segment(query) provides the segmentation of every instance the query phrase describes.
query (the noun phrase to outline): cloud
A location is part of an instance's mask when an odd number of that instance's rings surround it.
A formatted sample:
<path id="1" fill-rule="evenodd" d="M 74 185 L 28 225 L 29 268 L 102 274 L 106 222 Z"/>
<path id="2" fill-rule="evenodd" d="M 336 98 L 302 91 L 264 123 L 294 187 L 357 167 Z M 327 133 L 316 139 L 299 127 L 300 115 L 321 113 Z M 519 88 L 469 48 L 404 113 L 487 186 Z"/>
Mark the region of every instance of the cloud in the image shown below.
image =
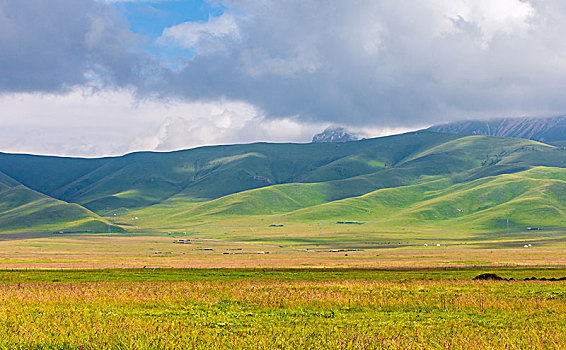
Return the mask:
<path id="1" fill-rule="evenodd" d="M 149 150 L 169 151 L 207 145 L 259 142 L 310 142 L 312 136 L 330 125 L 326 122 L 305 122 L 296 116 L 278 119 L 267 118 L 264 113 L 249 103 L 220 100 L 205 102 L 187 102 L 175 99 L 140 99 L 132 89 L 112 89 L 74 88 L 64 93 L 16 93 L 0 95 L 0 104 L 3 112 L 0 116 L 0 150 L 4 152 L 27 153 L 89 157 L 96 156 L 119 155 L 134 151 Z M 406 129 L 362 128 L 353 130 L 366 138 L 408 131 Z"/>
<path id="2" fill-rule="evenodd" d="M 566 30 L 564 22 L 566 12 L 559 2 L 508 0 L 440 0 L 419 2 L 359 1 L 354 3 L 334 0 L 326 2 L 300 1 L 271 2 L 245 0 L 225 3 L 226 14 L 205 24 L 184 24 L 166 29 L 163 38 L 169 38 L 174 32 L 175 42 L 184 47 L 220 47 L 224 50 L 201 50 L 170 83 L 171 93 L 196 99 L 207 99 L 220 96 L 230 99 L 247 101 L 275 117 L 297 115 L 304 120 L 327 121 L 355 125 L 405 127 L 459 118 L 563 113 L 566 109 L 566 101 L 561 100 L 559 88 L 566 83 L 566 53 L 561 42 Z M 236 41 L 233 35 L 212 35 L 213 30 L 201 32 L 194 28 L 215 28 L 224 16 L 230 25 L 230 33 L 238 33 Z"/>
<path id="3" fill-rule="evenodd" d="M 3 112 L 0 116 L 0 149 L 4 152 L 14 152 L 79 156 L 119 155 L 137 150 L 174 150 L 206 145 L 263 141 L 282 141 L 309 142 L 312 135 L 328 125 L 303 123 L 295 118 L 267 119 L 260 110 L 246 103 L 220 100 L 205 102 L 186 102 L 174 99 L 140 99 L 132 89 L 101 90 L 89 88 L 74 88 L 65 93 L 16 93 L 0 95 L 0 104 Z"/>
<path id="4" fill-rule="evenodd" d="M 136 51 L 136 47 L 142 39 L 130 31 L 127 23 L 109 6 L 93 0 L 52 0 L 48 1 L 36 0 L 0 0 L 0 88 L 0 92 L 31 91 L 62 91 L 72 86 L 85 84 L 103 86 L 143 85 L 149 74 L 163 73 L 148 56 Z"/>
<path id="5" fill-rule="evenodd" d="M 228 14 L 218 17 L 211 17 L 207 22 L 187 22 L 165 29 L 158 42 L 164 45 L 176 44 L 184 48 L 195 48 L 198 54 L 208 54 L 225 49 L 228 43 L 240 39 L 239 30 L 235 20 L 234 16 Z"/>

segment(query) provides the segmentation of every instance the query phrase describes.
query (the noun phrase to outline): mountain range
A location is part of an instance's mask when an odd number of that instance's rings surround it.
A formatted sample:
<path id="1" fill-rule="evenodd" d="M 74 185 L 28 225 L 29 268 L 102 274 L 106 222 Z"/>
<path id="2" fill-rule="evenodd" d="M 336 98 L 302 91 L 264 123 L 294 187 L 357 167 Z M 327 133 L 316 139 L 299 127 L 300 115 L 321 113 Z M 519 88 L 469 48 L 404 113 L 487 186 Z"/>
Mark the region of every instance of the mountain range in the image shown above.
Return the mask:
<path id="1" fill-rule="evenodd" d="M 435 125 L 425 130 L 429 131 L 470 135 L 487 135 L 505 137 L 514 137 L 534 140 L 560 146 L 566 146 L 566 116 L 555 116 L 557 117 L 539 118 L 509 118 L 485 120 L 471 120 L 455 122 L 439 125 Z"/>
<path id="2" fill-rule="evenodd" d="M 261 221 L 310 224 L 319 222 L 362 221 L 384 230 L 445 230 L 479 232 L 502 232 L 502 221 L 509 220 L 512 230 L 524 230 L 531 225 L 554 230 L 566 227 L 566 149 L 527 139 L 419 131 L 398 135 L 340 143 L 279 144 L 265 143 L 205 147 L 173 152 L 137 152 L 122 156 L 91 159 L 0 153 L 0 232 L 104 232 L 109 228 L 114 231 L 182 229 L 197 223 L 249 220 L 254 223 Z M 144 217 L 140 222 L 131 221 L 138 217 Z"/>

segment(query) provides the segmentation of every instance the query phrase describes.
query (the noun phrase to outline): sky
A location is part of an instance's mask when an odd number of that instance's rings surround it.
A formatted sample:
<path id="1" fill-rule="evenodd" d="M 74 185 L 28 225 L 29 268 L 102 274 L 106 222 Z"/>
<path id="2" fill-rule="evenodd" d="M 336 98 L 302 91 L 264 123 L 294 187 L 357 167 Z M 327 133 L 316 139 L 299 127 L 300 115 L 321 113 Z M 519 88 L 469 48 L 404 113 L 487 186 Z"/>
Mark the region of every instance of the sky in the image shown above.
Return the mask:
<path id="1" fill-rule="evenodd" d="M 398 133 L 448 121 L 505 117 L 566 115 L 566 39 L 566 3 L 562 0 L 445 0 L 400 1 L 382 0 L 272 0 L 0 0 L 0 151 L 90 157 L 122 154 L 140 150 L 176 150 L 206 145 L 257 142 L 306 142 L 329 125 L 344 126 L 366 137 Z"/>

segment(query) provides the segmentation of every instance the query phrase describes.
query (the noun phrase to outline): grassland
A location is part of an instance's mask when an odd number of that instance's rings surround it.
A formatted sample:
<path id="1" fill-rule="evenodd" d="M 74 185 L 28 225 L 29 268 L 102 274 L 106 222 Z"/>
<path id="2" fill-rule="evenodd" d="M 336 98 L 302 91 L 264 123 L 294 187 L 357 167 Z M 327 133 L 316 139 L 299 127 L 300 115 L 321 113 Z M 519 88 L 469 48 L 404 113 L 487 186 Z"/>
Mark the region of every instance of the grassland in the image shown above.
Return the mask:
<path id="1" fill-rule="evenodd" d="M 185 270 L 140 270 L 28 271 L 0 271 L 0 347 L 5 348 L 72 348 L 93 349 L 190 348 L 202 349 L 345 348 L 355 349 L 394 348 L 522 348 L 561 349 L 566 343 L 566 282 L 477 282 L 470 279 L 482 270 L 461 270 L 386 271 L 376 270 L 259 270 L 255 269 Z M 566 269 L 490 269 L 504 277 L 549 277 L 566 275 Z"/>
<path id="2" fill-rule="evenodd" d="M 114 268 L 151 267 L 170 268 L 175 267 L 198 268 L 263 267 L 311 267 L 315 268 L 332 267 L 396 268 L 409 269 L 432 267 L 547 267 L 566 266 L 566 240 L 565 236 L 544 236 L 540 233 L 509 237 L 479 237 L 473 242 L 467 237 L 434 240 L 429 237 L 412 237 L 405 234 L 374 234 L 369 238 L 352 237 L 351 233 L 342 231 L 330 232 L 327 237 L 318 237 L 318 227 L 312 226 L 311 239 L 302 232 L 295 233 L 295 237 L 285 237 L 286 233 L 294 231 L 293 227 L 269 228 L 292 243 L 283 243 L 276 237 L 277 241 L 266 243 L 255 242 L 253 232 L 232 233 L 244 239 L 237 241 L 207 238 L 205 233 L 186 235 L 182 233 L 112 234 L 67 234 L 59 235 L 47 234 L 32 236 L 28 234 L 2 236 L 5 240 L 0 241 L 0 269 L 23 268 Z M 180 239 L 190 239 L 183 244 L 174 243 Z M 340 226 L 335 224 L 335 230 L 344 230 Z M 301 238 L 306 241 L 297 244 Z"/>
<path id="3" fill-rule="evenodd" d="M 136 153 L 114 158 L 82 159 L 0 154 L 0 348 L 81 348 L 85 349 L 206 348 L 558 348 L 566 348 L 566 283 L 548 281 L 478 282 L 471 279 L 482 272 L 495 272 L 506 278 L 566 277 L 566 150 L 526 140 L 424 133 L 409 134 L 342 144 L 262 144 L 210 147 L 167 153 Z"/>

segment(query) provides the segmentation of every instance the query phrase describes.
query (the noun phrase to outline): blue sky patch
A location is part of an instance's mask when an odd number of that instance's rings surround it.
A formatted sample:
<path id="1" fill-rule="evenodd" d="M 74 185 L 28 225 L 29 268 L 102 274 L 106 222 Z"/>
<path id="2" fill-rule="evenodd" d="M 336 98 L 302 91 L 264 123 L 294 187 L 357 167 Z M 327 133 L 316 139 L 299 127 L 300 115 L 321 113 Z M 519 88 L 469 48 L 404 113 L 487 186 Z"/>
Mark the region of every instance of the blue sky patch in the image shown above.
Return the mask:
<path id="1" fill-rule="evenodd" d="M 114 2 L 110 4 L 117 8 L 127 20 L 130 25 L 130 29 L 135 33 L 145 36 L 149 39 L 140 49 L 159 59 L 165 65 L 172 69 L 177 69 L 181 67 L 196 54 L 195 50 L 156 44 L 155 40 L 162 35 L 164 29 L 170 27 L 186 22 L 195 21 L 207 21 L 211 17 L 216 17 L 223 14 L 225 8 L 217 2 L 211 3 L 210 1 L 198 0 L 189 0 L 185 1 L 150 1 L 128 2 Z"/>
<path id="2" fill-rule="evenodd" d="M 189 0 L 187 1 L 129 2 L 113 3 L 127 19 L 130 24 L 131 30 L 136 33 L 149 36 L 155 39 L 160 36 L 165 28 L 180 24 L 189 21 L 207 21 L 209 17 L 213 17 L 222 15 L 224 11 L 224 7 L 207 1 L 199 0 Z"/>

